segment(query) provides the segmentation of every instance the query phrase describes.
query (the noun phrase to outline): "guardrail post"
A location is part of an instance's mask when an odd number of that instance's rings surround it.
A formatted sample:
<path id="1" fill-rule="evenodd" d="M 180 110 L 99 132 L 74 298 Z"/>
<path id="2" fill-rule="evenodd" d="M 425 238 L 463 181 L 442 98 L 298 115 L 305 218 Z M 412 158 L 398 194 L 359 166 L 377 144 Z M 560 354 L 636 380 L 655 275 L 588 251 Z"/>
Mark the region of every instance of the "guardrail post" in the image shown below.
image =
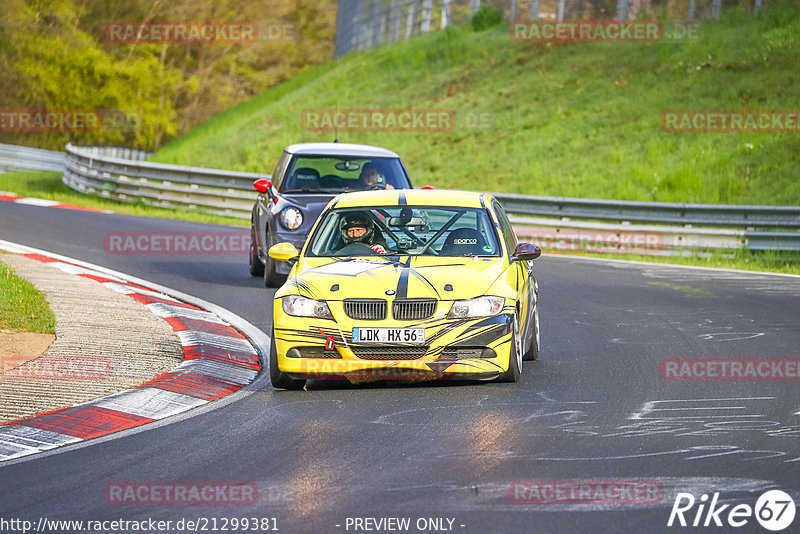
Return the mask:
<path id="1" fill-rule="evenodd" d="M 421 23 L 420 32 L 422 34 L 428 33 L 430 31 L 432 18 L 433 8 L 433 0 L 423 0 L 423 7 Z"/>
<path id="2" fill-rule="evenodd" d="M 364 26 L 366 23 L 364 15 L 364 0 L 354 0 L 355 5 L 354 10 L 354 15 L 352 25 L 353 36 L 351 38 L 352 45 L 351 50 L 360 50 L 364 48 L 365 34 L 365 30 Z"/>
<path id="3" fill-rule="evenodd" d="M 442 0 L 442 12 L 441 25 L 441 29 L 445 29 L 450 23 L 450 13 L 449 0 Z"/>
<path id="4" fill-rule="evenodd" d="M 469 10 L 469 14 L 471 18 L 480 8 L 480 0 L 470 0 Z"/>
<path id="5" fill-rule="evenodd" d="M 712 18 L 716 20 L 720 19 L 721 13 L 721 0 L 713 0 L 712 5 Z"/>
<path id="6" fill-rule="evenodd" d="M 380 45 L 387 41 L 386 40 L 385 35 L 386 37 L 387 19 L 387 14 L 382 10 L 379 14 L 379 27 L 377 37 L 377 44 Z"/>
<path id="7" fill-rule="evenodd" d="M 538 20 L 539 18 L 540 6 L 540 0 L 532 0 L 530 10 L 530 19 L 534 20 Z"/>
<path id="8" fill-rule="evenodd" d="M 390 37 L 390 43 L 396 43 L 399 39 L 400 14 L 398 0 L 393 0 L 390 13 L 391 24 Z"/>
<path id="9" fill-rule="evenodd" d="M 406 39 L 410 39 L 413 35 L 414 26 L 416 21 L 416 2 L 411 2 L 408 6 L 408 11 L 406 27 Z"/>
<path id="10" fill-rule="evenodd" d="M 629 4 L 629 0 L 618 0 L 617 5 L 617 20 L 627 20 L 628 18 Z"/>

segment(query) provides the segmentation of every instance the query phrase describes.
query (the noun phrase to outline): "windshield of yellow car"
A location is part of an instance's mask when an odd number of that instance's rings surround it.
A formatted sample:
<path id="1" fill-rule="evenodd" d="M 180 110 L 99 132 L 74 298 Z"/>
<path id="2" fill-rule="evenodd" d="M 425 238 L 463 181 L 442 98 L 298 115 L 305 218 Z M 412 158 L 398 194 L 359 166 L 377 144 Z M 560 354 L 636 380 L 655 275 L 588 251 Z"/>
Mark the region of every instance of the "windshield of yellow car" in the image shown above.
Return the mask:
<path id="1" fill-rule="evenodd" d="M 403 255 L 427 255 L 449 257 L 478 256 L 495 257 L 502 255 L 495 226 L 487 208 L 473 208 L 425 206 L 379 206 L 374 207 L 341 208 L 328 211 L 311 237 L 305 256 L 318 257 L 398 254 Z M 346 227 L 348 220 L 365 220 L 369 229 L 364 238 L 355 242 L 347 238 Z"/>

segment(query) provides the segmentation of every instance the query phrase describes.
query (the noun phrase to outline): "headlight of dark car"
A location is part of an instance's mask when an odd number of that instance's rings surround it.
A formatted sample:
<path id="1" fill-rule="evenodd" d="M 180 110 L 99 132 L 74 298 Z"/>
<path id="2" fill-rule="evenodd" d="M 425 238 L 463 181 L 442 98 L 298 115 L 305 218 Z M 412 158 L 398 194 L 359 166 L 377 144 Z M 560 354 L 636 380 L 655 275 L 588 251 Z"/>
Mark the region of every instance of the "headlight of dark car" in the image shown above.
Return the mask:
<path id="1" fill-rule="evenodd" d="M 325 301 L 320 301 L 296 295 L 282 297 L 282 305 L 284 312 L 292 316 L 324 318 L 329 319 L 333 318 Z"/>
<path id="2" fill-rule="evenodd" d="M 281 211 L 279 218 L 281 225 L 288 230 L 295 230 L 300 227 L 303 221 L 303 217 L 302 213 L 299 209 L 292 207 L 288 207 Z"/>

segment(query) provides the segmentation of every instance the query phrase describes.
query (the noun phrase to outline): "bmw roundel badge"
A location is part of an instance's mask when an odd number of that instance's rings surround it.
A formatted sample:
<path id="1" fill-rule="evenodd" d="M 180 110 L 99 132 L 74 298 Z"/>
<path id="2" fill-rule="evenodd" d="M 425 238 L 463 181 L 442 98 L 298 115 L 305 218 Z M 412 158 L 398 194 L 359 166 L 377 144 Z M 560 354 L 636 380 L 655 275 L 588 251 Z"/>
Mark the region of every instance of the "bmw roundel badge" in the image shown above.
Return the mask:
<path id="1" fill-rule="evenodd" d="M 397 291 L 389 289 L 391 290 L 386 290 L 385 293 L 388 296 L 395 295 Z"/>

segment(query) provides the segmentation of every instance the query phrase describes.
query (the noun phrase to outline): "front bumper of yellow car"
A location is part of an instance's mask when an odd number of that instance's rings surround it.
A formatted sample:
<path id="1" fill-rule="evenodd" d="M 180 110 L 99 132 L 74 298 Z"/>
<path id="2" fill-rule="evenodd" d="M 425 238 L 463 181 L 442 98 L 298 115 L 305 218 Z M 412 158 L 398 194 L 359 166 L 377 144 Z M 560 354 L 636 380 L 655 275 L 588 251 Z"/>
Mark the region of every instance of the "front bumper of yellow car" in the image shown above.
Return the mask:
<path id="1" fill-rule="evenodd" d="M 454 379 L 479 380 L 492 380 L 507 370 L 513 353 L 513 303 L 508 299 L 502 313 L 491 317 L 456 319 L 446 317 L 453 302 L 440 301 L 432 318 L 420 321 L 396 320 L 390 317 L 380 321 L 361 321 L 352 319 L 345 314 L 341 301 L 328 301 L 328 306 L 334 319 L 325 319 L 287 315 L 282 308 L 280 299 L 276 299 L 274 309 L 274 334 L 279 370 L 294 379 L 345 379 L 353 383 L 388 380 L 411 381 Z M 353 328 L 424 329 L 425 343 L 365 343 L 353 342 Z"/>

